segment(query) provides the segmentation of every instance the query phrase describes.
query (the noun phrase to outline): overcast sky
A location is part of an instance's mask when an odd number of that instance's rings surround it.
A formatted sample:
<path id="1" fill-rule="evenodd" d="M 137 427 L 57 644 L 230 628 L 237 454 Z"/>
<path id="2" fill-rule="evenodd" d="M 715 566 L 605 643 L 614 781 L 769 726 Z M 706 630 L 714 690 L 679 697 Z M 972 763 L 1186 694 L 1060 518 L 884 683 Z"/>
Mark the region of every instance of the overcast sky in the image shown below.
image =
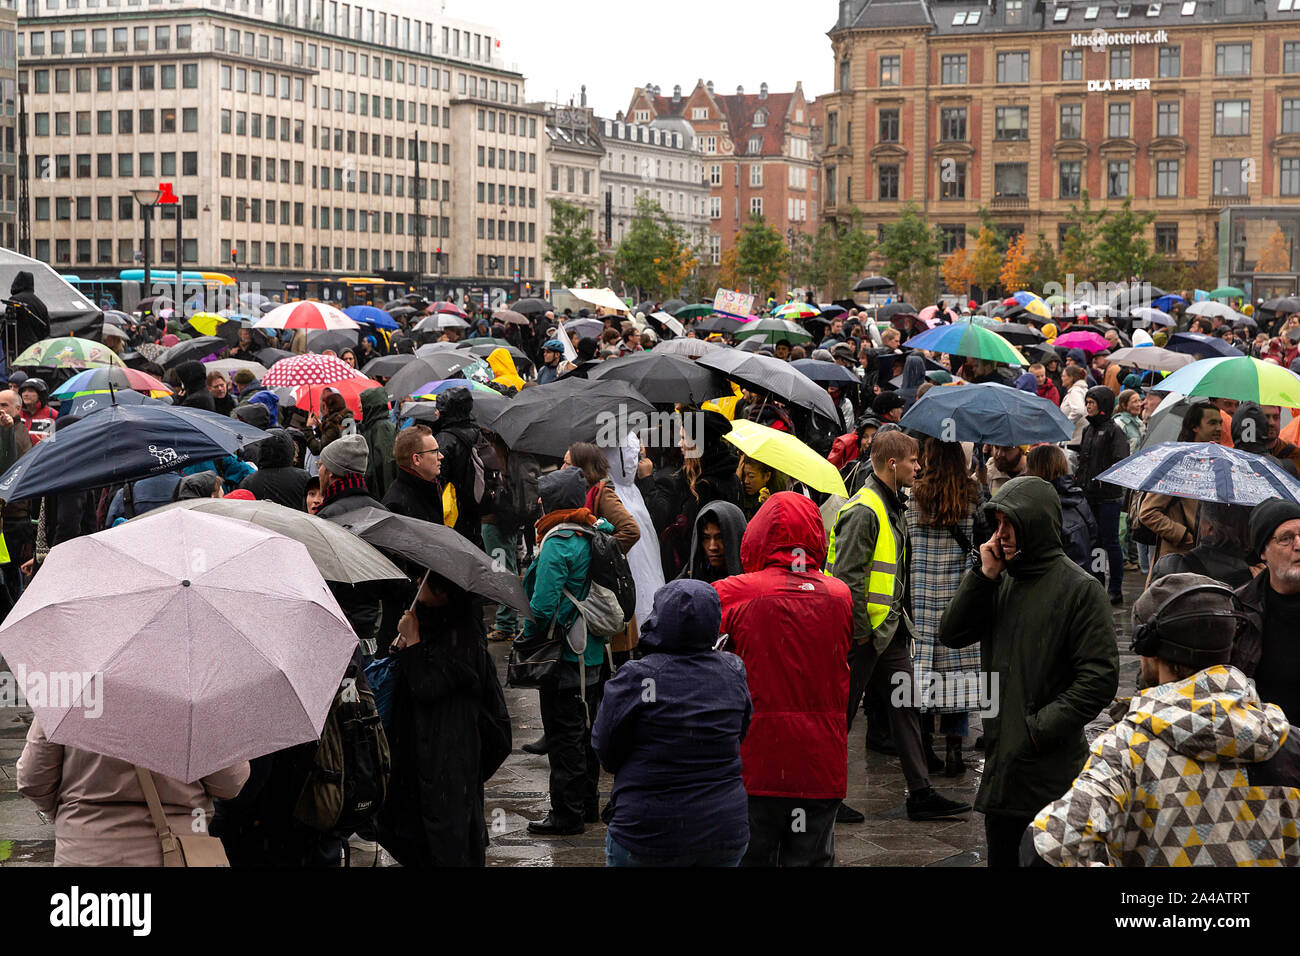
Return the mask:
<path id="1" fill-rule="evenodd" d="M 530 100 L 578 100 L 580 86 L 586 83 L 589 105 L 606 118 L 627 107 L 635 87 L 654 82 L 667 97 L 678 83 L 687 95 L 698 79 L 713 80 L 717 92 L 734 94 L 737 84 L 754 94 L 765 80 L 772 92 L 789 91 L 800 80 L 809 99 L 830 90 L 834 74 L 830 43 L 826 33 L 834 23 L 838 7 L 829 1 L 795 5 L 786 0 L 656 0 L 644 3 L 623 3 L 610 0 L 446 0 L 445 15 L 490 25 L 500 33 L 504 61 L 516 64 L 525 77 Z"/>

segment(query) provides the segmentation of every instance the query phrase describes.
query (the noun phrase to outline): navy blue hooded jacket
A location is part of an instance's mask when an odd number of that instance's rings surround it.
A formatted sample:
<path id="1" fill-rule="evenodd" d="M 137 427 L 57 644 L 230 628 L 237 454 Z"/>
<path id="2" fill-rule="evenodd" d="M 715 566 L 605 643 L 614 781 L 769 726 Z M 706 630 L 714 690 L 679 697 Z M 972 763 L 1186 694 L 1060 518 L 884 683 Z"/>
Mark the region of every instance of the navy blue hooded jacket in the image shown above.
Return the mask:
<path id="1" fill-rule="evenodd" d="M 753 714 L 742 661 L 734 654 L 714 650 L 721 621 L 720 599 L 711 584 L 690 580 L 675 580 L 656 591 L 652 613 L 640 630 L 641 659 L 625 663 L 607 683 L 592 733 L 592 744 L 603 766 L 614 775 L 609 833 L 620 845 L 638 856 L 664 857 L 745 847 L 749 839 L 747 797 L 741 774 L 740 746 Z"/>

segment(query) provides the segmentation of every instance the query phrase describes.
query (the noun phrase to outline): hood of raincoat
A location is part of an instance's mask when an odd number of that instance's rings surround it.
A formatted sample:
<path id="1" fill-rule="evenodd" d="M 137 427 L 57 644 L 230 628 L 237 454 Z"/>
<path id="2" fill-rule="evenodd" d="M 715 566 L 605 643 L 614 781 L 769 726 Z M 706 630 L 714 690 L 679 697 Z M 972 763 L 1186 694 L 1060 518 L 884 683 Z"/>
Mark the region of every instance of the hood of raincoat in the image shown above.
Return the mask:
<path id="1" fill-rule="evenodd" d="M 1061 506 L 1057 492 L 1051 484 L 1036 476 L 1019 476 L 1008 481 L 983 508 L 992 521 L 994 511 L 1006 514 L 1016 533 L 1018 553 L 1008 564 L 1008 572 L 1016 577 L 1039 574 L 1064 555 L 1061 539 Z"/>
<path id="2" fill-rule="evenodd" d="M 359 397 L 362 413 L 362 425 L 366 426 L 387 418 L 389 410 L 389 397 L 385 389 L 381 387 L 373 387 L 362 391 Z"/>
<path id="3" fill-rule="evenodd" d="M 899 391 L 910 390 L 912 395 L 918 387 L 925 382 L 925 363 L 923 357 L 914 353 L 907 357 L 904 366 L 901 383 L 899 387 Z"/>
<path id="4" fill-rule="evenodd" d="M 1038 393 L 1038 384 L 1037 379 L 1033 373 L 1027 372 L 1020 375 L 1014 382 L 1014 387 L 1018 389 L 1029 393 L 1036 396 Z"/>
<path id="5" fill-rule="evenodd" d="M 17 271 L 11 285 L 10 294 L 15 295 L 24 292 L 34 292 L 34 276 L 32 272 L 28 271 Z"/>
<path id="6" fill-rule="evenodd" d="M 759 509 L 747 526 L 741 544 L 741 562 L 745 572 L 754 573 L 768 567 L 779 566 L 789 569 L 799 564 L 809 571 L 819 571 L 824 564 L 828 546 L 824 523 L 817 505 L 802 495 L 791 492 L 780 492 L 770 497 Z M 1044 482 L 1044 486 L 1055 502 L 1055 492 Z M 1057 518 L 1057 547 L 1059 552 L 1059 508 Z"/>
<path id="7" fill-rule="evenodd" d="M 1088 422 L 1095 427 L 1099 426 L 1109 419 L 1114 409 L 1116 395 L 1108 386 L 1100 385 L 1089 389 L 1085 395 L 1085 400 L 1090 398 L 1095 402 L 1098 408 L 1098 414 L 1087 416 Z"/>
<path id="8" fill-rule="evenodd" d="M 1266 437 L 1268 432 L 1268 423 L 1262 408 L 1254 402 L 1242 402 L 1232 416 L 1231 425 L 1231 435 L 1234 447 L 1250 453 L 1267 454 L 1269 444 Z M 1246 440 L 1247 429 L 1253 429 L 1253 441 Z"/>
<path id="9" fill-rule="evenodd" d="M 177 375 L 187 394 L 191 394 L 195 392 L 206 388 L 206 370 L 204 365 L 197 361 L 187 361 L 177 366 Z"/>
<path id="10" fill-rule="evenodd" d="M 694 578 L 697 562 L 707 565 L 707 559 L 703 553 L 700 542 L 704 525 L 710 521 L 719 525 L 723 535 L 725 552 L 726 575 L 736 575 L 742 573 L 742 542 L 747 527 L 744 512 L 736 505 L 730 502 L 717 500 L 704 505 L 697 515 L 692 532 L 690 555 L 683 573 Z"/>
<path id="11" fill-rule="evenodd" d="M 265 430 L 269 428 L 271 424 L 268 408 L 263 403 L 249 403 L 239 405 L 234 411 L 234 417 L 240 421 L 260 429 Z"/>
<path id="12" fill-rule="evenodd" d="M 655 593 L 652 613 L 640 628 L 639 646 L 644 653 L 690 653 L 708 650 L 716 643 L 719 634 L 721 618 L 721 602 L 717 591 L 708 583 L 691 580 L 676 580 L 667 583 Z"/>
<path id="13" fill-rule="evenodd" d="M 1087 370 L 1089 365 L 1086 353 L 1082 349 L 1074 348 L 1067 351 L 1067 358 L 1072 359 L 1081 367 Z"/>
<path id="14" fill-rule="evenodd" d="M 489 354 L 487 360 L 493 374 L 493 380 L 513 387 L 520 391 L 524 386 L 524 381 L 518 374 L 517 368 L 511 355 L 505 347 L 498 347 Z"/>
<path id="15" fill-rule="evenodd" d="M 283 467 L 291 467 L 295 465 L 296 449 L 295 442 L 288 432 L 280 428 L 275 428 L 267 431 L 271 437 L 261 442 L 256 446 L 258 450 L 258 464 L 260 469 Z"/>
<path id="16" fill-rule="evenodd" d="M 440 430 L 452 425 L 468 423 L 472 414 L 473 401 L 471 393 L 468 387 L 456 387 L 442 393 L 438 398 L 437 405 L 439 414 L 438 419 L 438 426 Z"/>
<path id="17" fill-rule="evenodd" d="M 1150 346 L 1154 344 L 1151 335 L 1146 331 L 1142 329 L 1135 329 L 1131 336 L 1131 342 L 1134 347 L 1145 346 Z"/>
<path id="18" fill-rule="evenodd" d="M 279 397 L 274 392 L 267 390 L 262 390 L 251 395 L 248 399 L 248 404 L 258 404 L 263 405 L 267 408 L 271 423 L 274 424 L 279 421 L 278 409 L 279 405 Z"/>

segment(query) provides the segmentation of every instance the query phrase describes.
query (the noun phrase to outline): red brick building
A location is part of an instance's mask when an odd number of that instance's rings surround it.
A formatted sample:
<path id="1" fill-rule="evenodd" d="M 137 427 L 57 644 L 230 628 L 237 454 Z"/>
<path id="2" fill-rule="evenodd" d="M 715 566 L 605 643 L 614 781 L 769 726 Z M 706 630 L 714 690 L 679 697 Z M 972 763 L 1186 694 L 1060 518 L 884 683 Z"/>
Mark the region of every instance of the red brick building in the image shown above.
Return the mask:
<path id="1" fill-rule="evenodd" d="M 716 265 L 754 213 L 789 237 L 796 231 L 814 233 L 820 220 L 820 164 L 813 151 L 815 105 L 805 97 L 800 83 L 789 93 L 771 93 L 764 82 L 757 93 L 747 93 L 739 86 L 734 94 L 715 93 L 713 83 L 700 80 L 686 96 L 675 86 L 672 96 L 663 96 L 658 86 L 650 85 L 635 89 L 626 114 L 629 122 L 646 123 L 659 118 L 676 117 L 689 123 L 703 144 L 704 178 L 709 185 L 710 260 Z"/>

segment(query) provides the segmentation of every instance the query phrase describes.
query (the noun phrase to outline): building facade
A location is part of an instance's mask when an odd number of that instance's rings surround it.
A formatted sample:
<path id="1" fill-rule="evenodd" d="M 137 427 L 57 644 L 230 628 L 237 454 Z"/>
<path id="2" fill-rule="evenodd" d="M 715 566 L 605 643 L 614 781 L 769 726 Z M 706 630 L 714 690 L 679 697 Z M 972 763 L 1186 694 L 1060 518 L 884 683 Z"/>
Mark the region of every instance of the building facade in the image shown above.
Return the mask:
<path id="1" fill-rule="evenodd" d="M 709 228 L 708 201 L 710 191 L 705 173 L 700 141 L 689 124 L 679 119 L 661 119 L 649 124 L 629 123 L 620 112 L 614 119 L 599 119 L 606 152 L 602 166 L 603 195 L 599 218 L 601 239 L 611 248 L 617 248 L 635 215 L 637 198 L 647 198 L 657 202 L 669 220 L 686 234 L 694 244 L 705 245 Z"/>
<path id="2" fill-rule="evenodd" d="M 790 93 L 772 93 L 764 82 L 756 94 L 747 94 L 738 86 L 734 95 L 715 92 L 712 81 L 699 80 L 689 95 L 676 86 L 671 97 L 665 97 L 652 83 L 634 90 L 626 115 L 635 124 L 648 124 L 671 119 L 686 120 L 700 139 L 704 180 L 708 180 L 709 260 L 717 265 L 752 216 L 759 216 L 790 238 L 794 232 L 815 233 L 821 213 L 818 203 L 820 170 L 811 153 L 812 114 L 800 84 Z"/>
<path id="3" fill-rule="evenodd" d="M 169 182 L 181 205 L 180 252 L 186 268 L 216 269 L 275 288 L 287 277 L 352 274 L 480 283 L 505 278 L 486 271 L 489 254 L 538 268 L 537 243 L 517 236 L 537 233 L 537 206 L 519 205 L 520 190 L 540 192 L 540 130 L 528 120 L 521 74 L 501 60 L 492 29 L 438 18 L 419 5 L 395 0 L 376 8 L 319 0 L 183 0 L 179 2 L 99 0 L 27 0 L 20 22 L 18 83 L 25 95 L 33 254 L 60 270 L 98 276 L 133 266 L 142 258 L 142 212 L 131 192 Z M 508 219 L 535 223 L 501 244 L 479 239 L 473 225 L 480 217 L 479 184 L 496 177 L 517 202 Z M 174 265 L 178 243 L 171 214 L 151 234 L 150 262 Z M 487 175 L 500 158 L 505 177 Z"/>
<path id="4" fill-rule="evenodd" d="M 0 242 L 7 248 L 16 249 L 18 244 L 19 182 L 17 160 L 19 148 L 17 120 L 17 12 L 14 0 L 0 0 Z"/>
<path id="5" fill-rule="evenodd" d="M 543 235 L 550 233 L 553 214 L 549 200 L 557 200 L 580 208 L 585 212 L 587 225 L 595 236 L 601 234 L 597 211 L 602 208 L 601 177 L 602 163 L 605 157 L 605 147 L 594 111 L 584 104 L 579 105 L 537 104 L 537 108 L 545 113 L 545 199 L 543 213 Z M 554 279 L 548 263 L 545 267 L 545 277 L 548 284 Z"/>
<path id="6" fill-rule="evenodd" d="M 1116 208 L 1128 197 L 1137 211 L 1156 213 L 1149 237 L 1160 254 L 1195 257 L 1198 239 L 1218 243 L 1219 212 L 1226 206 L 1300 204 L 1300 5 L 1288 0 L 1176 0 L 1169 2 L 995 0 L 990 4 L 947 0 L 843 0 L 831 37 L 835 61 L 835 91 L 821 98 L 825 112 L 823 152 L 825 213 L 832 220 L 855 208 L 878 226 L 897 220 L 902 204 L 914 202 L 943 233 L 944 253 L 961 246 L 983 207 L 1009 232 L 1041 233 L 1058 249 L 1070 224 L 1070 207 L 1087 193 L 1094 207 Z M 1297 242 L 1291 241 L 1291 271 L 1296 271 Z"/>

